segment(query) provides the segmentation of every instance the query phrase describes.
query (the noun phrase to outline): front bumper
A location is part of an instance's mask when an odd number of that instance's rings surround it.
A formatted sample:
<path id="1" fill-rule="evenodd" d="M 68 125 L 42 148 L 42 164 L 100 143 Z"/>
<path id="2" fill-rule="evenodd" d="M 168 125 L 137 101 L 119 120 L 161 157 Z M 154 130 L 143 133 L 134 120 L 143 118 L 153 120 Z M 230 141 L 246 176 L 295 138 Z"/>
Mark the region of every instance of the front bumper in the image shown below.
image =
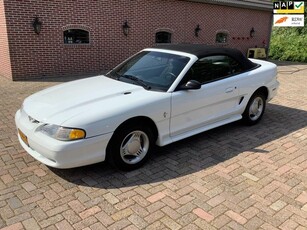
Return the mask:
<path id="1" fill-rule="evenodd" d="M 18 110 L 15 116 L 15 122 L 17 127 L 22 133 L 26 135 L 29 146 L 23 140 L 18 132 L 18 138 L 22 146 L 32 157 L 46 165 L 56 168 L 70 168 L 82 166 L 100 162 L 105 160 L 107 144 L 111 138 L 113 133 L 110 133 L 89 138 L 73 141 L 60 141 L 52 138 L 35 130 L 42 124 L 35 124 L 30 122 L 27 115 L 25 113 Z"/>

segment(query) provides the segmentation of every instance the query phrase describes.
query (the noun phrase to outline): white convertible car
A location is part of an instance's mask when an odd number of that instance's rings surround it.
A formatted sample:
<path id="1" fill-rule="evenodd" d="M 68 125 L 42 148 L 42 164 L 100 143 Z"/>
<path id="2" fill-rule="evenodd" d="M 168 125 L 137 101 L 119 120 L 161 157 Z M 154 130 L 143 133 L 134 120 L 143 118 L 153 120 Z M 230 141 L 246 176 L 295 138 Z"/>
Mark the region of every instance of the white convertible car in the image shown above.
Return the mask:
<path id="1" fill-rule="evenodd" d="M 244 58 L 243 54 L 235 49 L 211 47 L 200 45 L 160 45 L 153 48 L 144 49 L 121 64 L 105 75 L 65 83 L 44 90 L 34 94 L 25 99 L 21 108 L 16 114 L 15 119 L 18 131 L 19 140 L 23 148 L 36 159 L 49 166 L 57 168 L 69 168 L 91 164 L 107 160 L 119 168 L 125 170 L 131 170 L 140 166 L 147 160 L 155 145 L 162 146 L 222 125 L 242 119 L 249 125 L 255 124 L 261 119 L 265 109 L 266 103 L 276 95 L 278 86 L 276 65 L 265 61 Z"/>

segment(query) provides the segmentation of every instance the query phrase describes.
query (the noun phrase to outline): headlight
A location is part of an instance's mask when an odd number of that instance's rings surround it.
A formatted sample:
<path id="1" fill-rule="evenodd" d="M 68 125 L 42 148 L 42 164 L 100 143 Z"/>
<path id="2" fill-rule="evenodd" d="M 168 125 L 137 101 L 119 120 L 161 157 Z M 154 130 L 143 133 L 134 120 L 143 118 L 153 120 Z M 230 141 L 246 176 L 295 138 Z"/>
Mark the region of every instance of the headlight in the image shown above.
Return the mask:
<path id="1" fill-rule="evenodd" d="M 81 129 L 69 128 L 59 126 L 57 125 L 47 124 L 43 126 L 40 129 L 41 132 L 49 136 L 58 140 L 64 141 L 68 141 L 81 139 L 85 138 L 86 133 L 85 132 L 85 131 Z"/>

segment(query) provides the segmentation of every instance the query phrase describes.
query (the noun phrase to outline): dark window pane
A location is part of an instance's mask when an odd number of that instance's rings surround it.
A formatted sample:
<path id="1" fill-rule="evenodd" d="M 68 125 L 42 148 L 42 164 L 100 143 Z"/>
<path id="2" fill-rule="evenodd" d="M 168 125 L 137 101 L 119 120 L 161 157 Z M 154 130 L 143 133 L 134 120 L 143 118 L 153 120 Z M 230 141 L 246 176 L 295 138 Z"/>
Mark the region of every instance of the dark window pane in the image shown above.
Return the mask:
<path id="1" fill-rule="evenodd" d="M 189 70 L 187 74 L 185 77 L 185 82 L 189 81 L 190 80 L 196 80 L 203 84 L 218 80 L 241 72 L 243 70 L 242 69 L 239 63 L 233 59 L 227 56 L 221 55 L 217 55 L 215 56 L 211 56 L 203 58 L 199 60 L 192 66 L 190 72 Z"/>
<path id="2" fill-rule="evenodd" d="M 156 43 L 171 43 L 171 33 L 167 32 L 157 32 L 156 35 Z"/>
<path id="3" fill-rule="evenodd" d="M 216 36 L 216 42 L 219 43 L 226 43 L 227 42 L 228 34 L 226 33 L 217 33 Z"/>
<path id="4" fill-rule="evenodd" d="M 89 32 L 84 30 L 78 29 L 70 29 L 65 31 L 64 32 L 64 43 L 67 44 L 78 44 L 82 43 L 85 44 L 89 43 Z"/>

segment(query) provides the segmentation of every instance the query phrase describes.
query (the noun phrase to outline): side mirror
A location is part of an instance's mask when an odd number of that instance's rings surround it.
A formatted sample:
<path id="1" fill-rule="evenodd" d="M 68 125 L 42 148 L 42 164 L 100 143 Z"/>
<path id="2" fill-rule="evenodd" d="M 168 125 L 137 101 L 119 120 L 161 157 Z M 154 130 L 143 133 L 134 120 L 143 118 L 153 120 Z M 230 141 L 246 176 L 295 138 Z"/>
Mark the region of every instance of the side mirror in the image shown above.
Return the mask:
<path id="1" fill-rule="evenodd" d="M 191 80 L 186 83 L 186 84 L 179 87 L 180 90 L 196 90 L 201 88 L 201 83 L 195 80 Z"/>

